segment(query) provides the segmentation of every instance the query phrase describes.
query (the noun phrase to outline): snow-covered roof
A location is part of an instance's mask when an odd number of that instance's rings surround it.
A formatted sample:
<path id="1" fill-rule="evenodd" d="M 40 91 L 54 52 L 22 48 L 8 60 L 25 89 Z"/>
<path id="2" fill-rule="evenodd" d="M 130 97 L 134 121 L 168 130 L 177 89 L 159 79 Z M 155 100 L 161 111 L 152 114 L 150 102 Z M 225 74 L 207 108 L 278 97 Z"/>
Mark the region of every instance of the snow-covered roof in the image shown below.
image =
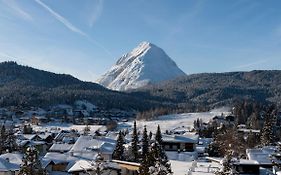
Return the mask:
<path id="1" fill-rule="evenodd" d="M 22 134 L 21 136 L 23 139 L 30 140 L 34 139 L 37 135 L 35 134 Z"/>
<path id="2" fill-rule="evenodd" d="M 79 152 L 79 153 L 88 152 L 97 151 L 105 153 L 112 153 L 115 147 L 115 140 L 114 140 L 107 138 L 94 138 L 91 136 L 80 136 L 73 146 L 71 150 L 70 151 L 74 153 Z"/>
<path id="3" fill-rule="evenodd" d="M 117 160 L 113 160 L 111 161 L 116 163 L 129 165 L 136 166 L 140 167 L 142 165 L 140 163 L 132 162 L 125 161 Z"/>
<path id="4" fill-rule="evenodd" d="M 58 152 L 62 152 L 60 151 L 65 152 L 66 152 L 70 150 L 72 148 L 73 144 L 63 144 L 65 143 L 59 144 L 56 143 L 54 144 L 50 147 L 49 151 L 53 152 L 57 151 Z"/>
<path id="5" fill-rule="evenodd" d="M 93 110 L 97 109 L 97 106 L 96 106 L 89 102 L 85 100 L 79 100 L 75 101 L 75 105 L 79 108 L 82 109 L 82 106 L 86 107 L 86 110 L 90 112 L 95 111 Z"/>
<path id="6" fill-rule="evenodd" d="M 1 158 L 0 159 L 0 172 L 13 171 L 18 170 L 20 169 L 20 165 L 12 163 L 5 159 Z"/>
<path id="7" fill-rule="evenodd" d="M 55 163 L 56 164 L 65 163 L 69 163 L 74 162 L 80 159 L 76 157 L 75 157 L 70 154 L 65 153 L 65 154 L 53 152 L 48 152 L 42 159 L 42 165 L 44 168 L 51 162 Z"/>
<path id="8" fill-rule="evenodd" d="M 198 143 L 198 137 L 199 139 L 198 135 L 169 135 L 163 134 L 162 137 L 163 137 L 163 141 L 166 142 L 175 142 L 179 143 L 177 142 L 184 143 Z"/>
<path id="9" fill-rule="evenodd" d="M 271 166 L 272 162 L 270 158 L 270 155 L 274 153 L 275 152 L 275 148 L 273 147 L 263 147 L 265 148 L 255 149 L 248 149 L 246 150 L 247 156 L 249 160 L 254 160 L 260 163 L 261 164 L 270 164 Z"/>
<path id="10" fill-rule="evenodd" d="M 23 154 L 19 153 L 8 153 L 0 155 L 0 159 L 10 160 L 9 161 L 9 162 L 15 164 L 19 165 L 22 164 Z"/>
<path id="11" fill-rule="evenodd" d="M 73 107 L 69 105 L 65 104 L 60 104 L 53 107 L 54 108 L 67 109 L 72 109 Z"/>
<path id="12" fill-rule="evenodd" d="M 256 133 L 260 133 L 260 130 L 248 129 L 242 128 L 237 130 L 245 133 L 251 133 L 249 132 Z"/>
<path id="13" fill-rule="evenodd" d="M 46 133 L 44 134 L 38 134 L 38 138 L 39 136 L 40 138 L 45 140 L 46 139 L 50 136 L 52 136 L 52 134 L 50 133 Z"/>
<path id="14" fill-rule="evenodd" d="M 69 173 L 75 172 L 79 172 L 85 170 L 91 170 L 95 168 L 94 162 L 85 160 L 79 160 L 75 162 L 76 163 L 72 165 L 68 170 Z M 120 168 L 118 164 L 113 162 L 104 162 L 103 164 L 105 167 L 106 168 L 120 169 Z"/>
<path id="15" fill-rule="evenodd" d="M 234 164 L 239 165 L 259 165 L 259 162 L 255 160 L 240 159 L 239 158 L 239 162 L 235 162 Z"/>
<path id="16" fill-rule="evenodd" d="M 84 160 L 78 160 L 78 162 L 77 160 L 73 166 L 72 164 L 72 168 L 71 166 L 68 170 L 69 173 L 74 172 L 86 170 L 90 170 L 93 169 L 93 166 L 92 166 L 90 161 Z"/>

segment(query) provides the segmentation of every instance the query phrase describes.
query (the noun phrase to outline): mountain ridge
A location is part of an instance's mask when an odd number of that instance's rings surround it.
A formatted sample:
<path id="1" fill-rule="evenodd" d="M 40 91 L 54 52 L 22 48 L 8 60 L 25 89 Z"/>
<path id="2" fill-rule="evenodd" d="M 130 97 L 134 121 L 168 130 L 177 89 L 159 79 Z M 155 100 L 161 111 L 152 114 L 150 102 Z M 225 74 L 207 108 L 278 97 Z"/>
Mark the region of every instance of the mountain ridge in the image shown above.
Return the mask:
<path id="1" fill-rule="evenodd" d="M 144 110 L 149 108 L 151 106 L 139 105 L 139 102 L 146 103 L 154 107 L 154 103 L 132 95 L 107 89 L 100 85 L 95 83 L 87 82 L 82 81 L 70 75 L 64 74 L 58 74 L 33 68 L 31 67 L 19 65 L 15 62 L 2 62 L 0 65 L 0 106 L 23 106 L 21 107 L 30 106 L 47 107 L 51 105 L 62 104 L 72 104 L 78 100 L 87 100 L 102 108 L 115 108 L 127 110 Z"/>
<path id="2" fill-rule="evenodd" d="M 160 82 L 166 80 L 173 79 L 173 78 L 186 75 L 183 71 L 179 69 L 175 62 L 164 52 L 164 50 L 153 44 L 148 42 L 142 42 L 130 52 L 125 54 L 117 60 L 116 64 L 114 65 L 104 74 L 97 80 L 98 83 L 110 89 L 124 91 L 131 89 L 136 89 L 142 87 L 146 85 Z"/>
<path id="3" fill-rule="evenodd" d="M 216 107 L 231 104 L 238 100 L 246 99 L 264 103 L 265 102 L 275 103 L 280 105 L 281 97 L 281 70 L 255 70 L 247 72 L 241 71 L 237 72 L 215 73 L 207 73 L 193 74 L 160 83 L 153 85 L 149 85 L 138 90 L 138 93 L 150 94 L 151 96 L 168 99 L 171 103 L 177 103 L 182 105 L 193 104 L 206 105 L 204 106 Z"/>

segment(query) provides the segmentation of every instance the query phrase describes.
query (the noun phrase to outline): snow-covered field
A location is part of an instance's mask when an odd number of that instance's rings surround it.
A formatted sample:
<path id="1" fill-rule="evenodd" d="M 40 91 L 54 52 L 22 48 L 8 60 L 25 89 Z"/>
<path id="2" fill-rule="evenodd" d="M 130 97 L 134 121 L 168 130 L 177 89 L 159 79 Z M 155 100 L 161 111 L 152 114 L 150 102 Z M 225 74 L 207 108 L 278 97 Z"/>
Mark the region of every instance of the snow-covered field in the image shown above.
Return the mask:
<path id="1" fill-rule="evenodd" d="M 175 114 L 171 115 L 159 116 L 158 119 L 151 121 L 137 121 L 137 127 L 141 130 L 146 125 L 148 131 L 152 131 L 153 133 L 157 130 L 157 125 L 160 125 L 162 132 L 164 132 L 167 130 L 171 131 L 172 130 L 181 130 L 181 128 L 188 129 L 188 128 L 192 129 L 194 120 L 198 119 L 198 118 L 203 120 L 203 122 L 207 122 L 215 116 L 220 116 L 223 112 L 225 116 L 226 115 L 229 114 L 229 108 L 218 108 L 220 109 L 216 109 L 209 112 L 195 113 L 191 113 Z M 128 122 L 124 123 L 121 123 L 120 126 L 126 128 L 126 127 L 130 128 L 133 124 L 133 122 Z"/>
<path id="2" fill-rule="evenodd" d="M 159 116 L 158 119 L 150 121 L 137 121 L 137 126 L 139 130 L 143 130 L 141 129 L 146 125 L 148 131 L 155 133 L 156 129 L 159 124 L 163 133 L 167 130 L 171 131 L 174 130 L 185 130 L 192 129 L 194 120 L 198 119 L 198 118 L 203 120 L 203 122 L 207 122 L 215 116 L 220 116 L 223 112 L 225 116 L 226 115 L 229 114 L 229 108 L 219 108 L 221 109 L 216 109 L 209 112 L 193 113 L 173 114 L 171 115 Z M 69 130 L 73 129 L 82 132 L 86 125 L 77 125 L 62 123 L 50 123 L 45 125 L 39 126 L 33 126 L 34 131 L 40 131 L 61 130 Z M 130 122 L 123 122 L 119 123 L 119 129 L 127 129 L 125 128 L 131 129 L 133 125 L 133 121 L 128 121 Z M 91 132 L 98 130 L 104 131 L 105 130 L 105 126 L 99 125 L 89 125 L 90 129 L 91 127 Z"/>

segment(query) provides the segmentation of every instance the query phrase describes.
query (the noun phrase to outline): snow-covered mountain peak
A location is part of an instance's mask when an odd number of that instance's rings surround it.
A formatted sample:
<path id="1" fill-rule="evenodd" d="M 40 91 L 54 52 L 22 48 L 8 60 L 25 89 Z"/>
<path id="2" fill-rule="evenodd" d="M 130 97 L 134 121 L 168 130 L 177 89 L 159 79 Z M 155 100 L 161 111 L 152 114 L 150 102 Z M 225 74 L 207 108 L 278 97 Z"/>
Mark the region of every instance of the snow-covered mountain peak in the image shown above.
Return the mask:
<path id="1" fill-rule="evenodd" d="M 100 78 L 97 82 L 104 86 L 114 90 L 126 90 L 138 88 L 146 85 L 150 83 L 156 83 L 162 81 L 172 79 L 186 74 L 178 68 L 176 64 L 162 49 L 151 43 L 147 42 L 141 42 L 137 47 L 130 52 L 122 56 L 111 69 Z"/>

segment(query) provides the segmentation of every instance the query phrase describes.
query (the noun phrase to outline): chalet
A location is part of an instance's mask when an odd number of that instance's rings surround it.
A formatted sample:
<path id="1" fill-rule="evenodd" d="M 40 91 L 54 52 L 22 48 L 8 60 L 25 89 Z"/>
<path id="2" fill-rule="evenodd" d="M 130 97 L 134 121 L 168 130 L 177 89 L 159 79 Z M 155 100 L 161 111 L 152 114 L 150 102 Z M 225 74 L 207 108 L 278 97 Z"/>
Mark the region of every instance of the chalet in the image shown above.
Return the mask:
<path id="1" fill-rule="evenodd" d="M 262 148 L 252 149 L 248 149 L 246 150 L 247 158 L 250 160 L 257 161 L 261 167 L 268 168 L 272 168 L 272 162 L 270 156 L 275 152 L 275 148 L 273 147 L 264 147 Z"/>
<path id="2" fill-rule="evenodd" d="M 121 169 L 121 174 L 124 175 L 138 175 L 138 172 L 141 165 L 140 164 L 140 163 L 131 162 L 116 160 L 112 160 L 112 162 L 117 163 Z"/>
<path id="3" fill-rule="evenodd" d="M 163 133 L 163 147 L 165 150 L 166 151 L 170 151 L 187 152 L 194 152 L 196 149 L 196 145 L 198 142 L 198 135 L 164 135 Z"/>
<path id="4" fill-rule="evenodd" d="M 62 172 L 67 172 L 70 167 L 75 164 L 75 162 L 79 160 L 79 158 L 73 156 L 73 155 L 65 153 L 64 154 L 60 153 L 52 152 L 48 152 L 42 159 L 42 164 L 43 168 L 47 170 L 49 172 L 57 172 L 55 171 Z"/>
<path id="5" fill-rule="evenodd" d="M 53 107 L 49 113 L 49 115 L 53 116 L 54 117 L 62 117 L 69 116 L 73 116 L 73 110 L 72 106 L 68 105 L 57 105 Z"/>
<path id="6" fill-rule="evenodd" d="M 51 145 L 50 146 L 51 142 L 52 144 L 53 138 L 51 134 L 22 134 L 17 136 L 18 138 L 18 144 L 20 148 L 24 149 L 30 146 L 31 145 L 35 146 L 37 150 L 39 150 L 40 155 L 44 155 L 46 154 L 48 149 Z"/>
<path id="7" fill-rule="evenodd" d="M 96 165 L 91 162 L 92 161 L 84 160 L 78 160 L 68 169 L 68 173 L 72 174 L 73 175 L 84 175 L 86 171 L 87 172 L 89 173 L 94 172 L 93 170 Z M 115 175 L 121 175 L 121 169 L 117 163 L 111 162 L 104 162 L 102 163 L 103 169 L 102 175 L 108 175 L 106 174 Z"/>
<path id="8" fill-rule="evenodd" d="M 48 119 L 44 116 L 34 116 L 36 115 L 32 116 L 31 121 L 32 124 L 35 125 L 39 125 L 43 123 L 47 123 Z"/>
<path id="9" fill-rule="evenodd" d="M 8 153 L 0 155 L 0 174 L 3 175 L 18 175 L 19 173 L 20 167 L 22 163 L 23 155 L 19 153 Z"/>
<path id="10" fill-rule="evenodd" d="M 50 147 L 49 152 L 54 152 L 65 153 L 70 151 L 73 145 L 74 144 L 59 143 L 55 143 Z"/>
<path id="11" fill-rule="evenodd" d="M 260 173 L 260 166 L 259 162 L 252 160 L 242 159 L 238 159 L 240 160 L 234 160 L 234 163 L 233 163 L 235 170 L 239 173 L 237 174 L 254 175 L 259 175 Z M 206 157 L 207 159 L 213 162 L 218 163 L 221 165 L 223 164 L 224 158 L 218 157 Z"/>
<path id="12" fill-rule="evenodd" d="M 20 169 L 20 165 L 16 164 L 10 162 L 9 159 L 6 159 L 0 158 L 0 174 L 3 175 L 16 175 L 18 174 Z"/>
<path id="13" fill-rule="evenodd" d="M 104 159 L 105 160 L 111 160 L 113 151 L 114 151 L 116 143 L 116 141 L 112 139 L 103 137 L 95 137 L 95 138 L 91 136 L 80 136 L 73 146 L 70 151 L 74 156 L 79 156 L 79 157 L 87 159 L 88 158 L 92 158 L 99 152 Z"/>
<path id="14" fill-rule="evenodd" d="M 38 141 L 26 140 L 22 140 L 18 142 L 18 144 L 21 149 L 21 150 L 25 150 L 27 148 L 31 146 L 34 146 L 38 151 L 40 156 L 42 156 L 46 154 L 47 153 L 48 145 L 47 146 L 46 142 L 42 141 Z"/>
<path id="15" fill-rule="evenodd" d="M 240 161 L 234 162 L 234 167 L 236 171 L 240 174 L 255 175 L 259 175 L 260 173 L 260 166 L 259 162 L 251 160 L 242 159 L 238 160 Z"/>

